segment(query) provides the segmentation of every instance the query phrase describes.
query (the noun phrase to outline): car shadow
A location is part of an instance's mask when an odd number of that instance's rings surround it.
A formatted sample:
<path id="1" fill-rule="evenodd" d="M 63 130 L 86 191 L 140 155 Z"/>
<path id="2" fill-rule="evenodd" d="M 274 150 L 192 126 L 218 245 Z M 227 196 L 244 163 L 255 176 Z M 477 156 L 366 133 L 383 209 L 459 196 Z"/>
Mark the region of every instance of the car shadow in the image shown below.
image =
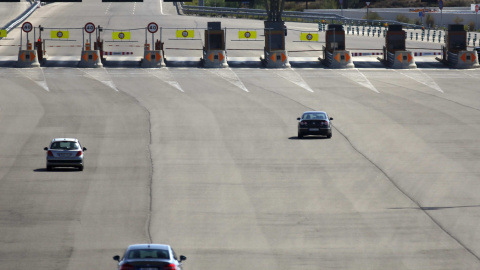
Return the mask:
<path id="1" fill-rule="evenodd" d="M 327 137 L 323 136 L 311 136 L 300 138 L 296 136 L 292 137 L 290 137 L 287 139 L 292 140 L 321 140 L 328 139 Z"/>
<path id="2" fill-rule="evenodd" d="M 50 171 L 45 168 L 39 168 L 32 171 L 37 172 L 63 172 L 80 171 L 76 168 L 54 168 Z"/>

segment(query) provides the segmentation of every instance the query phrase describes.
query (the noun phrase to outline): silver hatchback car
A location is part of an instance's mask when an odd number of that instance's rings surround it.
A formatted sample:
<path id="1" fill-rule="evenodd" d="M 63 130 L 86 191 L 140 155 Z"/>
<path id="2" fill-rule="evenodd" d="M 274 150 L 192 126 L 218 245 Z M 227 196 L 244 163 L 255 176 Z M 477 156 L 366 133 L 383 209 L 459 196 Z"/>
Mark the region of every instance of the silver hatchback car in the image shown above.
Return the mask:
<path id="1" fill-rule="evenodd" d="M 118 255 L 114 256 L 113 259 L 118 262 L 118 270 L 183 270 L 182 262 L 188 259 L 181 254 L 178 258 L 171 246 L 162 244 L 135 244 L 129 246 L 122 257 Z"/>
<path id="2" fill-rule="evenodd" d="M 83 171 L 84 167 L 84 153 L 87 149 L 84 147 L 82 148 L 80 143 L 77 139 L 73 138 L 54 138 L 51 142 L 49 147 L 45 147 L 44 150 L 47 151 L 46 158 L 46 166 L 47 170 L 51 170 L 55 167 L 74 167 L 79 169 L 77 170 Z"/>

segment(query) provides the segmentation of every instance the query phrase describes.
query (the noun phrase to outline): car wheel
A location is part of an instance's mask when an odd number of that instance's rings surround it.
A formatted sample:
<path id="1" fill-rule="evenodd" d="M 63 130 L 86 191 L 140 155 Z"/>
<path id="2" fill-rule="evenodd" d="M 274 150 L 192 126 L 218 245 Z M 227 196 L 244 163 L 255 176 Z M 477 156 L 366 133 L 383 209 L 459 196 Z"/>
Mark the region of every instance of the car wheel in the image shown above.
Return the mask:
<path id="1" fill-rule="evenodd" d="M 84 170 L 84 166 L 82 166 L 78 167 L 78 169 L 79 171 L 83 171 Z"/>
<path id="2" fill-rule="evenodd" d="M 331 138 L 332 137 L 332 133 L 331 133 L 327 135 L 327 138 Z"/>
<path id="3" fill-rule="evenodd" d="M 303 134 L 298 133 L 298 138 L 303 138 Z"/>
<path id="4" fill-rule="evenodd" d="M 46 167 L 47 171 L 52 171 L 53 167 L 52 169 L 52 166 L 48 166 Z"/>

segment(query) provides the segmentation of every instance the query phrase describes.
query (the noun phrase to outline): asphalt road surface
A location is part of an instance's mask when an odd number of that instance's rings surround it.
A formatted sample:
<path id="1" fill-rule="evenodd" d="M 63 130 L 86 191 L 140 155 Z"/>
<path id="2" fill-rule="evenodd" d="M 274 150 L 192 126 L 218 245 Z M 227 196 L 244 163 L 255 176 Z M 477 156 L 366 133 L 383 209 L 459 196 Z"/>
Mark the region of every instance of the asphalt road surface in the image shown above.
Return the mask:
<path id="1" fill-rule="evenodd" d="M 241 68 L 205 69 L 194 67 L 171 67 L 159 69 L 121 68 L 84 69 L 57 66 L 27 69 L 0 67 L 0 260 L 2 269 L 116 269 L 112 255 L 121 254 L 128 244 L 151 242 L 171 244 L 177 253 L 189 257 L 184 266 L 188 270 L 225 269 L 310 269 L 480 269 L 480 135 L 480 70 L 462 70 L 448 69 L 430 58 L 422 61 L 418 70 L 396 70 L 383 68 L 372 58 L 362 58 L 353 70 L 330 70 L 321 65 L 288 69 Z M 61 25 L 78 28 L 90 21 L 108 28 L 144 27 L 152 20 L 166 27 L 205 27 L 207 21 L 220 20 L 227 26 L 263 27 L 262 21 L 179 16 L 172 5 L 155 2 L 110 4 L 85 1 L 80 4 L 50 4 L 39 9 L 28 19 L 36 26 Z M 86 148 L 84 172 L 66 169 L 45 171 L 45 148 L 53 137 L 77 137 Z M 334 120 L 333 138 L 297 138 L 296 119 L 306 110 L 326 110 Z M 355 37 L 355 46 L 380 47 L 381 38 Z M 78 48 L 49 48 L 51 56 L 79 56 Z M 0 56 L 15 56 L 18 48 L 0 47 Z M 315 28 L 315 24 L 292 24 L 288 29 Z M 417 42 L 411 46 L 438 48 L 439 44 Z M 302 49 L 312 45 L 291 42 L 292 49 Z M 235 56 L 258 56 L 262 52 L 246 51 Z M 201 41 L 178 45 L 172 39 L 171 46 L 197 46 Z M 185 51 L 186 56 L 201 55 L 201 51 Z M 11 32 L 18 45 L 18 29 Z M 183 56 L 182 51 L 170 50 L 176 56 Z"/>

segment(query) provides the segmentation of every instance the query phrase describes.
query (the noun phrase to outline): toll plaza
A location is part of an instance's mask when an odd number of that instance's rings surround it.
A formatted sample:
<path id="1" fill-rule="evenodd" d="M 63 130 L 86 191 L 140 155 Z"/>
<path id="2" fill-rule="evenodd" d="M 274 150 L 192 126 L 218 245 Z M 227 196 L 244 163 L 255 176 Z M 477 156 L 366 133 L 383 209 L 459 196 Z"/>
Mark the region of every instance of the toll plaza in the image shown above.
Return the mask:
<path id="1" fill-rule="evenodd" d="M 203 56 L 201 60 L 202 65 L 207 68 L 224 68 L 228 67 L 227 59 L 226 55 L 225 46 L 225 31 L 221 29 L 221 22 L 208 22 L 207 27 L 205 31 L 205 38 L 203 50 Z"/>
<path id="2" fill-rule="evenodd" d="M 288 68 L 291 66 L 288 60 L 288 56 L 285 47 L 285 38 L 286 30 L 285 25 L 283 21 L 265 21 L 264 24 L 265 44 L 264 51 L 264 55 L 260 57 L 260 59 L 263 65 L 268 68 Z"/>
<path id="3" fill-rule="evenodd" d="M 445 36 L 445 44 L 446 45 L 442 46 L 443 55 L 442 59 L 436 58 L 440 61 L 452 68 L 464 69 L 471 68 L 475 68 L 479 67 L 479 63 L 477 54 L 475 50 L 469 51 L 467 49 L 467 33 L 464 28 L 464 25 L 458 24 L 452 24 L 448 26 L 448 30 Z"/>
<path id="4" fill-rule="evenodd" d="M 331 68 L 355 68 L 352 60 L 351 53 L 345 49 L 345 32 L 342 25 L 334 24 L 329 24 L 327 30 L 325 34 L 325 41 L 326 45 L 323 48 L 323 59 L 318 58 L 325 65 Z"/>
<path id="5" fill-rule="evenodd" d="M 397 24 L 388 25 L 388 29 L 385 36 L 385 45 L 383 48 L 383 54 L 384 58 L 380 59 L 386 66 L 397 69 L 413 69 L 417 68 L 414 58 L 413 53 L 410 51 L 406 50 L 406 34 L 401 25 Z"/>

